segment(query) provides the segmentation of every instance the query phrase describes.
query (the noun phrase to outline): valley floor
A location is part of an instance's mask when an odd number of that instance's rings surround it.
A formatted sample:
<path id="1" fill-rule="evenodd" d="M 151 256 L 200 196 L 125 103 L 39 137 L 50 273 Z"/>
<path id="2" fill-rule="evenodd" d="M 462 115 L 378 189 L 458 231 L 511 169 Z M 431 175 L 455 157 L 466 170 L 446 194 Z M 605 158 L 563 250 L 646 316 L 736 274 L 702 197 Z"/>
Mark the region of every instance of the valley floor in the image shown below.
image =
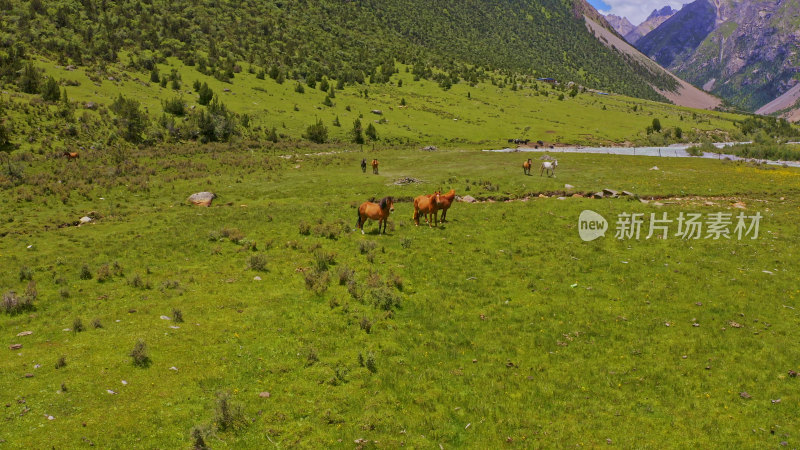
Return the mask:
<path id="1" fill-rule="evenodd" d="M 0 197 L 5 217 L 0 227 L 0 291 L 33 299 L 34 308 L 14 314 L 0 312 L 0 399 L 4 419 L 0 442 L 11 448 L 76 447 L 187 448 L 202 439 L 212 448 L 319 447 L 556 447 L 620 445 L 626 447 L 759 447 L 800 444 L 797 329 L 800 324 L 800 294 L 797 271 L 800 169 L 704 159 L 561 153 L 555 177 L 523 175 L 521 164 L 530 155 L 458 149 L 424 152 L 412 149 L 324 154 L 342 148 L 308 148 L 287 159 L 283 148 L 183 145 L 136 150 L 117 159 L 89 150 L 76 161 L 40 158 L 19 162 L 23 179 L 4 179 Z M 451 190 L 486 201 L 454 204 L 439 227 L 413 226 L 411 199 L 419 194 Z M 354 231 L 359 203 L 386 196 L 398 198 L 385 236 L 370 221 L 364 235 Z M 698 240 L 678 237 L 679 219 L 697 213 L 705 225 L 715 217 L 729 218 L 729 235 L 716 239 L 706 226 Z M 578 218 L 588 209 L 608 220 L 606 235 L 588 243 L 581 240 Z M 606 188 L 663 200 L 643 203 L 632 197 L 593 199 L 570 196 Z M 642 214 L 642 235 L 616 239 L 625 215 Z M 761 217 L 758 236 L 734 232 L 738 215 Z M 219 196 L 209 208 L 189 206 L 187 196 L 209 190 Z M 646 239 L 652 220 L 666 220 L 669 236 Z M 137 366 L 131 356 L 138 341 L 145 342 L 148 359 Z M 380 160 L 379 174 L 361 173 L 361 158 Z M 93 221 L 73 227 L 84 215 Z M 565 193 L 540 199 L 538 193 Z"/>

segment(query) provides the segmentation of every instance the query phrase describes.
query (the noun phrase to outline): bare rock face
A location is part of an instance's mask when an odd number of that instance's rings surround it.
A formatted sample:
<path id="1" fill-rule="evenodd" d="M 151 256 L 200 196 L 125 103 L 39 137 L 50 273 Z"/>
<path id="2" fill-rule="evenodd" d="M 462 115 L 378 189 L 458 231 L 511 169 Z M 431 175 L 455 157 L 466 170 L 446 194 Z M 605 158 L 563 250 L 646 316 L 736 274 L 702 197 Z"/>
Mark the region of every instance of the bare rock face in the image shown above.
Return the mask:
<path id="1" fill-rule="evenodd" d="M 672 9 L 670 6 L 666 6 L 659 10 L 654 10 L 646 20 L 627 33 L 624 34 L 625 39 L 630 43 L 635 44 L 637 40 L 651 32 L 675 14 L 677 11 Z"/>
<path id="2" fill-rule="evenodd" d="M 197 206 L 209 207 L 214 199 L 218 196 L 211 192 L 201 192 L 197 193 L 191 195 L 188 199 L 188 201 Z"/>
<path id="3" fill-rule="evenodd" d="M 608 22 L 620 35 L 625 36 L 631 32 L 636 28 L 631 24 L 627 18 L 610 14 L 605 16 L 605 17 Z"/>
<path id="4" fill-rule="evenodd" d="M 647 35 L 635 42 L 637 48 L 680 77 L 698 86 L 706 86 L 708 91 L 727 100 L 741 109 L 753 111 L 784 95 L 798 84 L 796 56 L 800 39 L 796 19 L 800 13 L 800 4 L 796 1 L 714 0 L 697 0 L 683 8 Z"/>

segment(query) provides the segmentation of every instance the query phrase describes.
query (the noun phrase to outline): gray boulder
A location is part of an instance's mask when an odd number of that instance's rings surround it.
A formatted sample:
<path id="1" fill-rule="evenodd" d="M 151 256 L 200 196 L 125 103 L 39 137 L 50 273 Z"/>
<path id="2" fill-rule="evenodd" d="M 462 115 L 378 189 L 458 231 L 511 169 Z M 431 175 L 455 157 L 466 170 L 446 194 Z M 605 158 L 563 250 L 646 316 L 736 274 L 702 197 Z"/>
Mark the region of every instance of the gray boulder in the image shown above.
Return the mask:
<path id="1" fill-rule="evenodd" d="M 218 196 L 211 192 L 201 192 L 197 193 L 191 195 L 188 199 L 188 201 L 197 206 L 209 207 L 214 199 Z"/>

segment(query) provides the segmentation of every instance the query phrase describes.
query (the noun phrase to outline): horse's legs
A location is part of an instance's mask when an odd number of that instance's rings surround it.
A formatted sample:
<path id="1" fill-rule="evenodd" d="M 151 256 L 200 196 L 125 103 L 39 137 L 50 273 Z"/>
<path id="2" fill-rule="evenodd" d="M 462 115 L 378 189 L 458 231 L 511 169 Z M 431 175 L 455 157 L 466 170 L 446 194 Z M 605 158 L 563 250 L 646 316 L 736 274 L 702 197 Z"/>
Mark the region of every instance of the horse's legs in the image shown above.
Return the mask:
<path id="1" fill-rule="evenodd" d="M 545 168 L 543 167 L 545 166 L 542 166 L 540 172 L 540 177 L 541 177 Z"/>

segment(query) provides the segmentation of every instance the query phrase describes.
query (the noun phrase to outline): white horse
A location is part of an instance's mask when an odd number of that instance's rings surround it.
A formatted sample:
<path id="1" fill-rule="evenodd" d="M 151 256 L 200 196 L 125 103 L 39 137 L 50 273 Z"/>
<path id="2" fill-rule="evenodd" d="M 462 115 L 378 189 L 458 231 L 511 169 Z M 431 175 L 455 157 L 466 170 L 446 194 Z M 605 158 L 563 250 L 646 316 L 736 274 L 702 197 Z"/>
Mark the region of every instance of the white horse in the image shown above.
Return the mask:
<path id="1" fill-rule="evenodd" d="M 554 174 L 555 170 L 558 165 L 558 164 L 557 160 L 555 160 L 551 162 L 550 161 L 546 161 L 542 163 L 540 173 L 540 177 L 546 171 L 548 172 L 548 176 L 554 176 Z"/>

